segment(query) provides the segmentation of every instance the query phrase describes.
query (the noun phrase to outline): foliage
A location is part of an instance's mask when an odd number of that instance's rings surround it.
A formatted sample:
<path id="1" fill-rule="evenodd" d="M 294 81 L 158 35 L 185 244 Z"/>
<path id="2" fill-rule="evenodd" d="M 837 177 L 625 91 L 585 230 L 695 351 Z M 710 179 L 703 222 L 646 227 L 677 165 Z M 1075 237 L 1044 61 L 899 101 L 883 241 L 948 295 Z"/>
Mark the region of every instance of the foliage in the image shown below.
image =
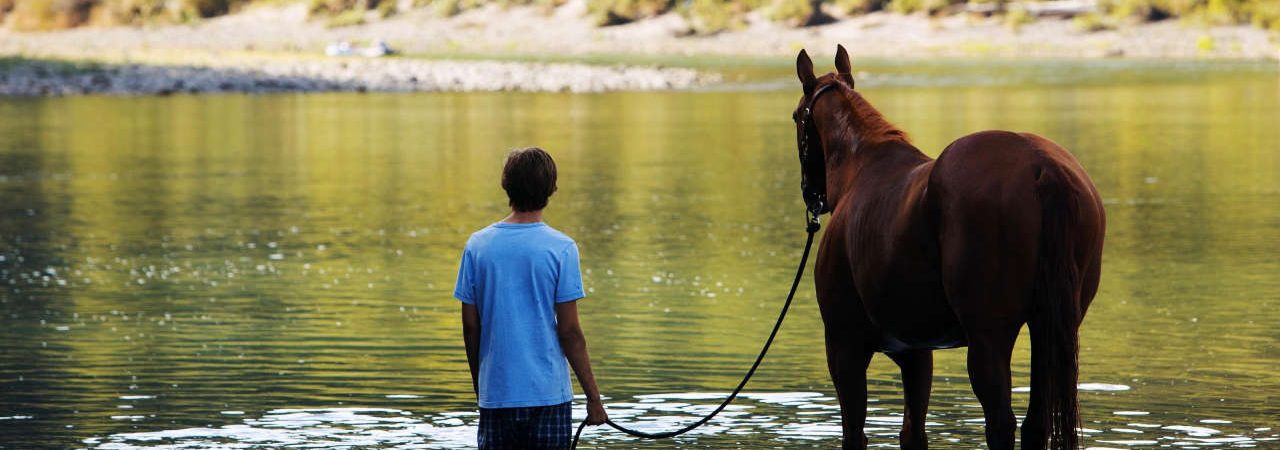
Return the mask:
<path id="1" fill-rule="evenodd" d="M 335 16 L 353 11 L 364 12 L 378 7 L 379 3 L 391 3 L 393 8 L 395 0 L 310 0 L 309 11 L 312 15 L 326 15 Z"/>
<path id="2" fill-rule="evenodd" d="M 386 17 L 397 13 L 399 0 L 0 0 L 0 23 L 19 30 L 49 30 L 91 24 L 142 24 L 152 22 L 181 22 L 228 14 L 247 4 L 288 1 L 304 1 L 313 15 L 326 17 L 330 24 L 337 26 L 358 23 L 374 15 Z M 758 11 L 763 18 L 796 26 L 811 25 L 823 9 L 841 14 L 861 14 L 882 10 L 906 14 L 921 12 L 933 15 L 960 11 L 963 4 L 1015 4 L 1009 0 L 586 0 L 587 12 L 602 26 L 620 24 L 673 12 L 683 15 L 689 22 L 694 33 L 708 34 L 745 25 L 749 12 Z M 1074 17 L 1073 22 L 1080 30 L 1091 31 L 1113 28 L 1122 20 L 1154 21 L 1175 18 L 1206 24 L 1251 24 L 1256 27 L 1280 31 L 1280 0 L 1099 0 L 1099 12 Z M 568 0 L 409 0 L 408 5 L 433 9 L 445 17 L 488 4 L 504 6 L 533 5 L 549 9 L 563 4 Z M 1004 20 L 1015 29 L 1033 18 L 1011 10 Z"/>
<path id="3" fill-rule="evenodd" d="M 439 16 L 449 17 L 470 9 L 477 8 L 486 4 L 496 4 L 503 7 L 526 5 L 539 6 L 549 11 L 565 3 L 568 0 L 452 0 L 413 0 L 409 3 L 414 7 L 431 7 Z"/>
<path id="4" fill-rule="evenodd" d="M 0 18 L 11 16 L 10 26 L 20 30 L 44 30 L 73 27 L 90 23 L 107 24 L 138 24 L 156 21 L 178 22 L 229 14 L 250 0 L 0 0 Z"/>
<path id="5" fill-rule="evenodd" d="M 1197 37 L 1196 42 L 1197 49 L 1203 52 L 1207 52 L 1211 51 L 1216 47 L 1216 43 L 1213 37 L 1207 34 Z"/>
<path id="6" fill-rule="evenodd" d="M 74 27 L 87 23 L 94 5 L 92 0 L 24 0 L 14 2 L 12 13 L 12 25 L 15 29 L 32 31 Z"/>
<path id="7" fill-rule="evenodd" d="M 904 14 L 908 14 L 916 12 L 924 12 L 930 15 L 935 15 L 944 12 L 950 6 L 966 3 L 964 0 L 891 0 L 889 7 L 890 10 Z"/>
<path id="8" fill-rule="evenodd" d="M 1280 31 L 1280 2 L 1252 2 L 1244 6 L 1243 10 L 1249 21 L 1253 26 L 1274 31 Z"/>
<path id="9" fill-rule="evenodd" d="M 415 5 L 422 6 L 420 5 L 429 4 L 434 9 L 437 14 L 443 17 L 451 17 L 469 9 L 475 8 L 484 4 L 479 0 L 420 0 L 415 2 Z"/>
<path id="10" fill-rule="evenodd" d="M 661 14 L 671 10 L 675 2 L 671 0 L 587 0 L 588 13 L 595 18 L 596 24 L 604 26 L 621 24 Z"/>
<path id="11" fill-rule="evenodd" d="M 14 8 L 15 0 L 0 0 L 0 23 L 4 23 L 3 22 L 5 18 Z"/>
<path id="12" fill-rule="evenodd" d="M 1089 13 L 1077 16 L 1072 19 L 1072 23 L 1075 28 L 1081 31 L 1088 32 L 1095 32 L 1113 29 L 1116 27 L 1112 19 L 1096 13 Z"/>
<path id="13" fill-rule="evenodd" d="M 1151 21 L 1177 17 L 1210 24 L 1235 24 L 1250 23 L 1261 28 L 1276 29 L 1280 27 L 1280 2 L 1273 0 L 1101 0 L 1100 7 L 1114 17 L 1130 17 Z"/>
<path id="14" fill-rule="evenodd" d="M 815 12 L 815 4 L 810 0 L 775 0 L 768 11 L 767 17 L 771 20 L 779 22 L 783 22 L 791 26 L 796 27 L 805 25 L 809 23 Z"/>
<path id="15" fill-rule="evenodd" d="M 110 23 L 131 24 L 144 22 L 154 18 L 167 18 L 172 16 L 164 0 L 104 0 L 98 7 L 98 18 Z"/>
<path id="16" fill-rule="evenodd" d="M 360 25 L 365 23 L 365 19 L 366 11 L 362 10 L 353 9 L 336 13 L 328 17 L 325 23 L 326 26 L 332 28 Z"/>
<path id="17" fill-rule="evenodd" d="M 693 0 L 688 2 L 686 7 L 680 9 L 681 13 L 688 19 L 692 31 L 697 34 L 713 34 L 727 29 L 739 27 L 743 24 L 740 16 L 731 7 L 726 7 L 725 3 L 733 3 L 720 0 Z"/>
<path id="18" fill-rule="evenodd" d="M 846 14 L 864 14 L 885 9 L 889 3 L 889 0 L 832 0 L 830 3 L 834 6 L 836 10 Z"/>
<path id="19" fill-rule="evenodd" d="M 176 3 L 180 18 L 184 19 L 205 18 L 223 15 L 229 13 L 242 4 L 247 2 L 247 0 L 178 0 Z"/>
<path id="20" fill-rule="evenodd" d="M 1005 24 L 1011 29 L 1016 32 L 1023 26 L 1032 23 L 1036 19 L 1024 8 L 1016 7 L 1008 10 L 1005 16 Z"/>

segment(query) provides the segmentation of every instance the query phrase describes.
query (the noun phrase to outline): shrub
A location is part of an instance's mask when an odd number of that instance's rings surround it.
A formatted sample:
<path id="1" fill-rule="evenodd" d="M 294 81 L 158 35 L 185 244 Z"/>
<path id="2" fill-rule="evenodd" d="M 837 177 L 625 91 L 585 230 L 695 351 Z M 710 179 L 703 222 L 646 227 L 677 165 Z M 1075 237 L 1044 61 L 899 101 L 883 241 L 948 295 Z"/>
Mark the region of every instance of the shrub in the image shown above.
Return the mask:
<path id="1" fill-rule="evenodd" d="M 178 0 L 177 6 L 181 18 L 186 19 L 207 18 L 226 14 L 243 1 L 239 0 Z"/>
<path id="2" fill-rule="evenodd" d="M 383 0 L 378 2 L 375 8 L 377 10 L 379 17 L 385 18 L 394 15 L 397 9 L 396 1 L 392 0 Z"/>
<path id="3" fill-rule="evenodd" d="M 67 28 L 81 25 L 88 21 L 94 2 L 90 0 L 25 0 L 14 3 L 12 13 L 12 24 L 16 29 L 29 31 Z"/>
<path id="4" fill-rule="evenodd" d="M 1095 32 L 1113 29 L 1115 28 L 1115 24 L 1105 17 L 1096 13 L 1087 13 L 1072 18 L 1072 23 L 1075 28 L 1084 32 Z"/>
<path id="5" fill-rule="evenodd" d="M 463 11 L 477 7 L 482 4 L 482 0 L 436 0 L 425 2 L 430 4 L 438 15 L 444 17 L 448 17 L 459 14 Z M 417 0 L 415 0 L 415 5 L 420 5 Z M 384 0 L 388 2 L 393 0 Z"/>
<path id="6" fill-rule="evenodd" d="M 5 18 L 14 8 L 14 4 L 15 0 L 0 0 L 0 23 L 2 23 Z"/>
<path id="7" fill-rule="evenodd" d="M 885 9 L 890 0 L 834 0 L 832 3 L 837 10 L 846 14 L 864 14 Z"/>
<path id="8" fill-rule="evenodd" d="M 1101 0 L 1100 7 L 1113 17 L 1124 18 L 1131 17 L 1148 21 L 1162 20 L 1167 18 L 1178 17 L 1214 24 L 1250 23 L 1261 28 L 1280 29 L 1280 2 L 1273 0 Z"/>
<path id="9" fill-rule="evenodd" d="M 1253 26 L 1274 31 L 1280 31 L 1280 2 L 1265 2 L 1259 1 L 1246 5 L 1245 12 Z"/>
<path id="10" fill-rule="evenodd" d="M 670 0 L 587 0 L 588 13 L 595 18 L 595 22 L 599 25 L 606 26 L 626 23 L 644 18 L 658 15 L 667 12 L 673 7 L 674 1 Z"/>
<path id="11" fill-rule="evenodd" d="M 775 0 L 768 11 L 767 17 L 771 20 L 785 23 L 790 26 L 797 27 L 809 24 L 815 12 L 815 4 L 809 0 Z"/>
<path id="12" fill-rule="evenodd" d="M 309 11 L 312 16 L 329 16 L 328 26 L 343 26 L 359 24 L 364 22 L 365 13 L 372 10 L 377 12 L 379 16 L 386 17 L 395 13 L 397 0 L 310 0 Z"/>
<path id="13" fill-rule="evenodd" d="M 742 22 L 729 3 L 721 0 L 692 0 L 681 11 L 688 21 L 692 30 L 695 34 L 713 34 L 727 29 L 741 26 Z"/>
<path id="14" fill-rule="evenodd" d="M 1007 11 L 1004 18 L 1005 23 L 1009 28 L 1015 32 L 1019 31 L 1022 26 L 1032 23 L 1035 19 L 1025 8 L 1019 7 L 1014 7 Z"/>
<path id="15" fill-rule="evenodd" d="M 922 11 L 930 15 L 935 15 L 943 12 L 950 6 L 964 3 L 964 0 L 891 0 L 889 7 L 893 11 L 906 14 Z"/>
<path id="16" fill-rule="evenodd" d="M 1214 50 L 1216 46 L 1216 42 L 1212 36 L 1206 34 L 1199 36 L 1196 40 L 1196 48 L 1202 52 L 1208 52 Z"/>
<path id="17" fill-rule="evenodd" d="M 173 13 L 168 8 L 164 0 L 104 0 L 99 6 L 94 18 L 111 23 L 126 24 L 134 24 L 158 18 L 173 18 Z"/>
<path id="18" fill-rule="evenodd" d="M 365 23 L 365 18 L 366 10 L 352 9 L 335 14 L 329 17 L 325 24 L 327 27 L 334 28 L 359 25 Z"/>

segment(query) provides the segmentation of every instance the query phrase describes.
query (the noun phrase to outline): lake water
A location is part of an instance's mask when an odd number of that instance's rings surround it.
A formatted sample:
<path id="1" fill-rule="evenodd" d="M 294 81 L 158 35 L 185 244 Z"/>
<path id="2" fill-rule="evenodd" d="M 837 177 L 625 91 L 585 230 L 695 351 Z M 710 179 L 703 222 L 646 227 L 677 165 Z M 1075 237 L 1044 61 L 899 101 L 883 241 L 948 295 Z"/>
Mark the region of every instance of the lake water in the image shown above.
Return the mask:
<path id="1" fill-rule="evenodd" d="M 730 86 L 700 92 L 571 94 L 244 95 L 0 100 L 0 449 L 296 448 L 465 448 L 474 445 L 475 411 L 452 288 L 460 249 L 469 233 L 503 217 L 506 204 L 497 179 L 506 149 L 539 144 L 557 157 L 561 180 L 546 219 L 579 241 L 589 295 L 580 307 L 597 377 L 614 419 L 654 431 L 677 426 L 712 408 L 748 367 L 781 305 L 804 238 L 791 112 L 799 95 L 788 65 L 733 68 Z M 1280 448 L 1280 70 L 1270 64 L 1125 62 L 1001 63 L 951 62 L 864 64 L 859 89 L 931 155 L 962 134 L 992 128 L 1032 131 L 1054 139 L 1077 154 L 1104 196 L 1109 222 L 1102 286 L 1081 332 L 1082 414 L 1087 446 L 1117 448 Z M 832 448 L 839 443 L 839 414 L 825 364 L 820 321 L 808 275 L 776 344 L 744 396 L 711 425 L 673 442 L 638 441 L 601 428 L 586 432 L 583 448 Z M 981 413 L 965 375 L 964 350 L 938 351 L 928 436 L 936 448 L 975 448 L 982 442 Z M 869 439 L 874 447 L 895 447 L 902 403 L 895 365 L 879 356 L 870 367 Z M 1014 386 L 1028 386 L 1028 345 L 1025 333 L 1014 355 Z M 1015 410 L 1024 411 L 1028 394 L 1015 388 Z"/>

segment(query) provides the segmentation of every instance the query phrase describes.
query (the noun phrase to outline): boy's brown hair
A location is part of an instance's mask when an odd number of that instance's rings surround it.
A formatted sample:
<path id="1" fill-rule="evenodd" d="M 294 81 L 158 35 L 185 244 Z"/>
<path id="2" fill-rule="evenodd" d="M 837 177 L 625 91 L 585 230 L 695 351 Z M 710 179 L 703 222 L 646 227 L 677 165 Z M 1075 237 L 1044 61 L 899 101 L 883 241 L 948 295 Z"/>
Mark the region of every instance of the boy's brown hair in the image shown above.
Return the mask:
<path id="1" fill-rule="evenodd" d="M 516 212 L 529 212 L 544 209 L 550 196 L 556 191 L 557 171 L 555 163 L 548 153 L 536 146 L 513 150 L 508 154 L 503 171 L 501 183 L 509 198 L 509 206 Z"/>

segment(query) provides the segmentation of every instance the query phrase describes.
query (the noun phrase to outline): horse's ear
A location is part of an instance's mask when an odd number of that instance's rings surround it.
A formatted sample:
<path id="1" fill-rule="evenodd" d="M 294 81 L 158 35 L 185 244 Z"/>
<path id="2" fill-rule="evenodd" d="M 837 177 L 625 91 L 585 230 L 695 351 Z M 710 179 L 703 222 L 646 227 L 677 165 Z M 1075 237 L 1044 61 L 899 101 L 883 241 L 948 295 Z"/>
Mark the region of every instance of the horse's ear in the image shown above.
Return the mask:
<path id="1" fill-rule="evenodd" d="M 803 90 L 806 95 L 810 94 L 816 83 L 816 78 L 813 71 L 813 62 L 803 48 L 798 55 L 796 63 L 797 74 L 799 79 L 802 84 Z"/>
<path id="2" fill-rule="evenodd" d="M 852 88 L 854 85 L 854 81 L 851 72 L 851 65 L 848 53 L 843 46 L 838 44 L 837 52 L 835 60 L 835 65 L 837 69 L 837 76 Z"/>

